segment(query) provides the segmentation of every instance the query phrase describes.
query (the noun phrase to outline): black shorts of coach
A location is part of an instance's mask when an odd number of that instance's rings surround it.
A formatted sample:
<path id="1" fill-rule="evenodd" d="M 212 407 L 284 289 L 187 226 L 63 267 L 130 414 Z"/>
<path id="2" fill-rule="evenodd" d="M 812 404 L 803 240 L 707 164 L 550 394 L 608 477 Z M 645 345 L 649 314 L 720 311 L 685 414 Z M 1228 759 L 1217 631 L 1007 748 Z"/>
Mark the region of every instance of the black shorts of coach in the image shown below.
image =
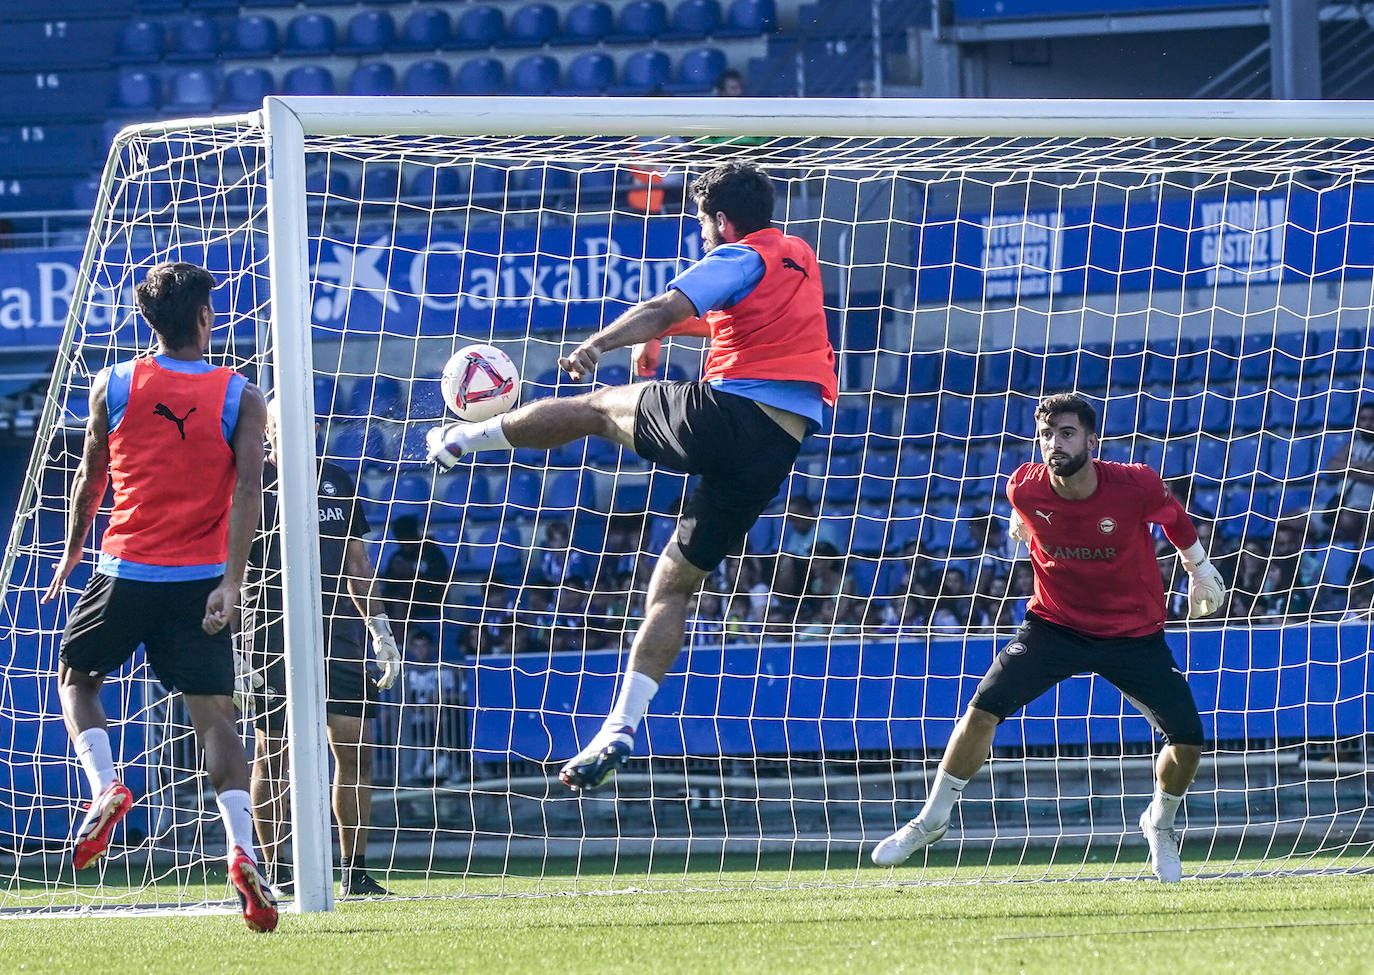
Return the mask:
<path id="1" fill-rule="evenodd" d="M 654 382 L 646 385 L 637 405 L 634 433 L 635 453 L 656 465 L 700 477 L 696 487 L 685 501 L 677 530 L 677 541 L 687 562 L 708 573 L 740 546 L 761 513 L 772 503 L 794 465 L 801 445 L 752 400 L 717 389 L 704 382 Z"/>
<path id="2" fill-rule="evenodd" d="M 221 578 L 176 582 L 143 582 L 95 574 L 70 613 L 61 640 L 60 659 L 69 669 L 99 678 L 120 668 L 142 643 L 149 666 L 163 687 L 190 695 L 231 696 L 234 689 L 234 667 L 230 629 L 207 635 L 202 628 L 208 595 L 218 586 Z"/>
<path id="3" fill-rule="evenodd" d="M 326 714 L 365 719 L 371 716 L 377 703 L 377 686 L 366 668 L 361 621 L 338 620 L 325 625 Z M 263 639 L 265 660 L 254 650 L 254 666 L 265 664 L 264 685 L 253 692 L 254 725 L 257 730 L 278 737 L 284 732 L 286 717 L 286 679 L 283 632 L 280 626 L 270 626 L 257 634 Z"/>
<path id="4" fill-rule="evenodd" d="M 1169 744 L 1203 746 L 1203 728 L 1194 697 L 1165 640 L 1163 631 L 1142 637 L 1094 638 L 1053 623 L 1029 612 L 1013 641 L 1001 649 L 976 691 L 970 706 L 1006 719 L 1068 677 L 1082 673 L 1094 673 L 1111 682 L 1144 715 Z"/>

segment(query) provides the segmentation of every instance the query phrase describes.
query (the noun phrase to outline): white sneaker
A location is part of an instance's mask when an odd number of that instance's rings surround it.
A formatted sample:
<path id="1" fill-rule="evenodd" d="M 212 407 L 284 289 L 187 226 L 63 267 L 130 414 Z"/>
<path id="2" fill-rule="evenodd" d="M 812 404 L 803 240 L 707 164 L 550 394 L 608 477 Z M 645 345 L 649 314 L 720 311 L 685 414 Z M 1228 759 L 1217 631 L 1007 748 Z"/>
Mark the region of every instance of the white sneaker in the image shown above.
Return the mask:
<path id="1" fill-rule="evenodd" d="M 1179 848 L 1179 832 L 1173 828 L 1159 828 L 1154 825 L 1150 817 L 1150 809 L 1148 806 L 1140 817 L 1139 824 L 1149 846 L 1149 863 L 1154 874 L 1163 883 L 1177 883 L 1183 878 Z"/>
<path id="2" fill-rule="evenodd" d="M 948 829 L 948 822 L 929 830 L 914 819 L 907 824 L 877 844 L 871 853 L 872 862 L 880 866 L 895 866 L 904 862 L 915 852 L 934 843 L 943 837 Z"/>

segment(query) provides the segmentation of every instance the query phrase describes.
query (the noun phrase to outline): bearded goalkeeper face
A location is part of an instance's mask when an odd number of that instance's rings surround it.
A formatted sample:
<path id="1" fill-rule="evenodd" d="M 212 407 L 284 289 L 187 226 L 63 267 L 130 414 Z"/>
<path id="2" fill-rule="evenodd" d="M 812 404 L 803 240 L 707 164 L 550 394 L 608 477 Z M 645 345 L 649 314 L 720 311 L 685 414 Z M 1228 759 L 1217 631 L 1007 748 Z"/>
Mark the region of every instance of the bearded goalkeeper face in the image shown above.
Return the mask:
<path id="1" fill-rule="evenodd" d="M 1040 420 L 1037 426 L 1037 436 L 1043 460 L 1050 471 L 1057 478 L 1067 479 L 1077 473 L 1089 462 L 1098 442 L 1097 436 L 1084 428 L 1079 418 L 1074 413 L 1059 413 Z"/>

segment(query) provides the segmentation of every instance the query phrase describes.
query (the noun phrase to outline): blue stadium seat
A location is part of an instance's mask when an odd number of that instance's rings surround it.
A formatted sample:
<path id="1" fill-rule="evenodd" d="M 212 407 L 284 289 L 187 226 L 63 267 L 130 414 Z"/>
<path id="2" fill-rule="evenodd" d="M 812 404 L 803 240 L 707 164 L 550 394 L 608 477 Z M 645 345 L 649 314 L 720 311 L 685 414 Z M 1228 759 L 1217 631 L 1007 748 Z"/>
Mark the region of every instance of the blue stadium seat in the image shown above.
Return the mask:
<path id="1" fill-rule="evenodd" d="M 482 49 L 490 47 L 499 41 L 505 32 L 505 18 L 500 9 L 489 5 L 479 5 L 467 9 L 459 18 L 452 32 L 449 46 L 464 49 Z"/>
<path id="2" fill-rule="evenodd" d="M 117 46 L 115 60 L 119 62 L 151 63 L 161 60 L 164 49 L 165 38 L 163 26 L 156 21 L 136 20 L 127 24 L 121 29 Z"/>
<path id="3" fill-rule="evenodd" d="M 1077 357 L 1075 374 L 1073 378 L 1075 389 L 1080 392 L 1094 393 L 1103 391 L 1107 388 L 1110 346 L 1099 346 L 1083 350 Z"/>
<path id="4" fill-rule="evenodd" d="M 389 513 L 393 517 L 400 515 L 414 515 L 423 518 L 428 512 L 432 496 L 431 485 L 427 478 L 414 474 L 402 476 L 396 480 L 394 495 Z"/>
<path id="5" fill-rule="evenodd" d="M 330 373 L 317 373 L 313 380 L 313 402 L 316 415 L 326 414 L 331 411 L 334 397 L 335 385 L 335 378 Z"/>
<path id="6" fill-rule="evenodd" d="M 974 401 L 972 431 L 973 436 L 997 436 L 1007 428 L 1007 402 L 1005 396 L 1000 393 L 989 396 L 977 396 Z"/>
<path id="7" fill-rule="evenodd" d="M 168 61 L 206 61 L 213 60 L 218 56 L 220 45 L 218 27 L 213 21 L 205 17 L 197 16 L 178 21 L 173 27 L 171 43 L 165 56 Z"/>
<path id="8" fill-rule="evenodd" d="M 667 54 L 658 50 L 640 50 L 630 55 L 624 62 L 619 86 L 615 89 L 617 93 L 635 95 L 648 95 L 661 92 L 670 79 L 671 71 L 670 61 Z"/>
<path id="9" fill-rule="evenodd" d="M 263 101 L 274 89 L 274 80 L 269 72 L 264 69 L 255 67 L 242 67 L 233 70 L 227 75 L 220 105 L 224 109 L 237 111 L 254 110 L 261 108 Z"/>
<path id="10" fill-rule="evenodd" d="M 729 9 L 725 25 L 715 33 L 719 37 L 754 36 L 771 32 L 776 29 L 777 17 L 774 0 L 733 0 Z"/>
<path id="11" fill-rule="evenodd" d="M 501 93 L 505 86 L 505 72 L 503 63 L 496 59 L 483 57 L 466 60 L 459 68 L 455 84 L 455 93 L 467 95 L 485 95 Z"/>
<path id="12" fill-rule="evenodd" d="M 971 395 L 977 387 L 977 354 L 948 349 L 944 354 L 940 385 L 942 392 Z"/>
<path id="13" fill-rule="evenodd" d="M 124 115 L 156 112 L 159 104 L 161 91 L 157 76 L 147 71 L 136 70 L 121 72 L 116 81 L 112 111 Z"/>
<path id="14" fill-rule="evenodd" d="M 351 95 L 367 96 L 378 95 L 389 95 L 395 93 L 397 80 L 395 69 L 389 63 L 376 62 L 359 65 L 351 74 L 347 87 L 347 93 Z"/>
<path id="15" fill-rule="evenodd" d="M 282 89 L 285 94 L 294 95 L 331 95 L 336 93 L 335 81 L 332 73 L 326 68 L 316 65 L 302 65 L 288 71 L 283 79 Z"/>
<path id="16" fill-rule="evenodd" d="M 396 166 L 378 162 L 369 162 L 364 165 L 361 183 L 360 194 L 364 199 L 380 202 L 397 199 L 401 194 L 400 171 Z M 384 378 L 378 378 L 377 381 L 379 388 Z"/>
<path id="17" fill-rule="evenodd" d="M 570 62 L 564 80 L 565 91 L 571 94 L 602 94 L 615 83 L 615 64 L 607 54 L 597 52 L 588 52 L 579 55 Z M 579 182 L 585 186 L 585 180 L 592 172 L 584 172 Z"/>
<path id="18" fill-rule="evenodd" d="M 413 63 L 405 71 L 401 84 L 401 91 L 408 95 L 446 95 L 452 93 L 452 76 L 448 64 L 440 60 L 429 59 Z"/>
<path id="19" fill-rule="evenodd" d="M 1046 352 L 1043 358 L 1043 386 L 1044 390 L 1063 391 L 1075 388 L 1077 373 L 1077 353 L 1060 349 L 1051 349 Z"/>
<path id="20" fill-rule="evenodd" d="M 389 48 L 395 37 L 395 22 L 389 13 L 365 10 L 354 15 L 347 23 L 344 40 L 337 48 L 338 54 L 368 54 L 379 53 Z"/>
<path id="21" fill-rule="evenodd" d="M 512 93 L 524 95 L 542 95 L 552 93 L 559 85 L 559 64 L 554 58 L 543 55 L 531 55 L 517 62 L 511 75 L 510 86 Z"/>
<path id="22" fill-rule="evenodd" d="M 968 399 L 958 397 L 942 396 L 940 400 L 937 421 L 937 430 L 940 435 L 966 441 L 971 434 L 972 406 Z"/>
<path id="23" fill-rule="evenodd" d="M 1279 378 L 1296 378 L 1301 374 L 1303 355 L 1306 342 L 1305 333 L 1298 331 L 1281 333 L 1276 337 L 1274 354 L 1271 366 L 1271 376 Z"/>
<path id="24" fill-rule="evenodd" d="M 687 40 L 699 40 L 709 37 L 720 27 L 722 20 L 721 8 L 718 0 L 680 0 L 673 12 L 670 29 L 660 35 L 660 39 L 668 41 Z"/>
<path id="25" fill-rule="evenodd" d="M 1175 340 L 1166 342 L 1153 342 L 1148 346 L 1144 355 L 1142 374 L 1142 386 L 1173 386 L 1175 365 L 1178 355 L 1178 344 Z"/>
<path id="26" fill-rule="evenodd" d="M 327 194 L 339 197 L 349 196 L 352 184 L 348 174 L 338 167 L 327 169 L 319 169 L 308 171 L 306 178 L 306 187 L 307 195 L 320 196 Z"/>
<path id="27" fill-rule="evenodd" d="M 908 400 L 904 417 L 903 432 L 906 437 L 932 435 L 936 428 L 936 422 L 939 399 L 934 395 L 917 395 Z"/>
<path id="28" fill-rule="evenodd" d="M 500 41 L 501 46 L 512 47 L 541 47 L 558 31 L 558 15 L 556 10 L 547 3 L 530 3 L 517 9 L 511 17 L 507 25 L 504 37 Z"/>
<path id="29" fill-rule="evenodd" d="M 1143 345 L 1139 343 L 1124 343 L 1122 348 L 1114 349 L 1108 364 L 1108 389 L 1112 392 L 1135 392 L 1141 387 L 1143 380 L 1144 356 Z"/>
<path id="30" fill-rule="evenodd" d="M 570 471 L 555 476 L 545 481 L 540 505 L 542 510 L 571 511 L 576 508 L 590 506 L 593 500 L 592 481 L 584 478 L 580 471 Z"/>
<path id="31" fill-rule="evenodd" d="M 1173 411 L 1170 419 L 1169 436 L 1176 437 L 1196 434 L 1201 430 L 1203 397 L 1202 393 L 1192 395 L 1176 397 L 1173 402 Z"/>
<path id="32" fill-rule="evenodd" d="M 1147 394 L 1140 397 L 1137 424 L 1139 432 L 1161 438 L 1167 436 L 1169 428 L 1169 419 L 1171 411 L 1171 401 Z"/>
<path id="33" fill-rule="evenodd" d="M 466 189 L 466 172 L 458 167 L 442 167 L 420 166 L 406 186 L 406 195 L 428 199 L 458 196 Z"/>
<path id="34" fill-rule="evenodd" d="M 985 352 L 980 355 L 977 364 L 979 390 L 986 393 L 1010 390 L 1012 386 L 1013 357 L 1011 350 Z"/>
<path id="35" fill-rule="evenodd" d="M 1209 390 L 1203 394 L 1200 429 L 1204 432 L 1221 435 L 1229 434 L 1233 429 L 1235 401 L 1224 395 Z"/>
<path id="36" fill-rule="evenodd" d="M 1262 392 L 1239 395 L 1234 402 L 1231 429 L 1234 434 L 1247 434 L 1259 432 L 1265 426 L 1265 411 L 1267 397 Z"/>
<path id="37" fill-rule="evenodd" d="M 661 0 L 633 0 L 621 9 L 617 30 L 604 39 L 611 43 L 631 43 L 640 44 L 654 39 L 667 30 L 668 22 L 666 7 Z"/>
<path id="38" fill-rule="evenodd" d="M 1252 479 L 1260 468 L 1260 456 L 1261 438 L 1257 433 L 1245 436 L 1237 437 L 1229 441 L 1224 472 L 1225 477 L 1229 480 Z"/>
<path id="39" fill-rule="evenodd" d="M 279 42 L 279 31 L 275 21 L 259 15 L 249 15 L 237 19 L 229 29 L 225 53 L 237 57 L 270 57 L 276 52 Z"/>
<path id="40" fill-rule="evenodd" d="M 335 45 L 336 29 L 334 21 L 328 17 L 317 13 L 305 13 L 297 16 L 288 23 L 285 41 L 281 49 L 282 55 L 301 56 L 317 56 L 331 53 Z"/>
<path id="41" fill-rule="evenodd" d="M 568 8 L 564 20 L 562 30 L 553 38 L 552 43 L 585 46 L 594 45 L 610 34 L 614 27 L 614 17 L 609 5 L 599 0 L 584 0 Z"/>
<path id="42" fill-rule="evenodd" d="M 173 76 L 166 108 L 180 112 L 197 112 L 209 110 L 218 101 L 219 89 L 218 79 L 212 69 L 195 67 L 178 71 Z"/>
<path id="43" fill-rule="evenodd" d="M 1204 436 L 1199 437 L 1194 457 L 1194 463 L 1196 467 L 1195 477 L 1204 481 L 1217 482 L 1223 477 L 1226 467 L 1227 445 L 1225 440 Z"/>
<path id="44" fill-rule="evenodd" d="M 726 55 L 717 48 L 701 48 L 689 51 L 679 60 L 677 82 L 667 87 L 668 91 L 674 93 L 708 93 L 717 79 L 727 66 Z"/>
<path id="45" fill-rule="evenodd" d="M 488 164 L 478 164 L 473 166 L 471 185 L 471 192 L 473 196 L 479 197 L 497 195 L 504 195 L 506 189 L 508 172 L 505 167 Z M 460 92 L 461 90 L 461 72 L 460 74 Z"/>
<path id="46" fill-rule="evenodd" d="M 452 27 L 452 19 L 447 11 L 434 8 L 422 8 L 411 13 L 404 23 L 399 36 L 392 45 L 392 49 L 406 51 L 436 50 L 448 44 Z"/>

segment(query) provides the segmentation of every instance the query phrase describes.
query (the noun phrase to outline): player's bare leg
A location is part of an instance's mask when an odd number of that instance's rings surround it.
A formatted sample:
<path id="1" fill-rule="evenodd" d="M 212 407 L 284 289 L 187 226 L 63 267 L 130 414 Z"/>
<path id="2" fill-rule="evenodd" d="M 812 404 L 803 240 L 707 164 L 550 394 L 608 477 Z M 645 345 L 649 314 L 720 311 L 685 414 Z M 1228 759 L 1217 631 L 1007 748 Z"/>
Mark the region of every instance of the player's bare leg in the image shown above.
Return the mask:
<path id="1" fill-rule="evenodd" d="M 380 896 L 389 893 L 367 873 L 366 854 L 367 838 L 370 819 L 371 743 L 366 722 L 362 717 L 334 714 L 327 717 L 327 728 L 330 745 L 335 761 L 335 774 L 332 793 L 332 803 L 340 837 L 343 895 L 348 896 Z"/>
<path id="2" fill-rule="evenodd" d="M 934 843 L 945 835 L 952 810 L 968 782 L 987 760 L 999 720 L 996 715 L 970 706 L 959 721 L 942 758 L 935 782 L 919 815 L 880 842 L 871 853 L 873 863 L 884 866 L 895 866 L 905 861 L 915 852 Z"/>
<path id="3" fill-rule="evenodd" d="M 286 865 L 282 860 L 290 811 L 290 805 L 286 787 L 287 765 L 286 743 L 284 738 L 266 733 L 259 728 L 255 734 L 255 750 L 250 791 L 253 807 L 255 831 L 264 862 L 267 866 L 270 880 L 279 893 L 287 894 L 293 891 L 293 880 Z"/>
<path id="4" fill-rule="evenodd" d="M 275 929 L 277 922 L 276 899 L 258 866 L 255 851 L 249 765 L 236 726 L 236 713 L 230 695 L 183 695 L 226 830 L 230 879 L 238 892 L 245 922 L 251 929 L 265 933 Z"/>
<path id="5" fill-rule="evenodd" d="M 455 422 L 431 429 L 427 435 L 430 460 L 445 470 L 450 469 L 463 455 L 477 450 L 522 448 L 551 449 L 588 436 L 599 436 L 633 450 L 635 413 L 640 398 L 648 384 L 612 386 L 574 397 L 553 397 L 537 400 L 503 415 L 479 423 Z"/>
<path id="6" fill-rule="evenodd" d="M 75 869 L 83 869 L 98 860 L 106 852 L 115 827 L 133 805 L 130 791 L 116 778 L 105 713 L 98 697 L 104 677 L 80 673 L 59 662 L 58 678 L 59 694 L 64 720 L 75 750 L 89 783 L 92 797 L 85 814 L 75 833 L 72 859 Z"/>
<path id="7" fill-rule="evenodd" d="M 600 730 L 587 745 L 563 767 L 559 777 L 564 784 L 577 791 L 592 790 L 606 783 L 626 762 L 633 752 L 634 734 L 659 684 L 682 648 L 688 602 L 708 574 L 687 560 L 673 537 L 660 555 L 649 584 L 644 620 L 635 637 L 615 705 Z"/>
<path id="8" fill-rule="evenodd" d="M 1139 825 L 1148 843 L 1150 866 L 1156 877 L 1166 883 L 1178 882 L 1182 875 L 1178 832 L 1175 828 L 1175 817 L 1184 795 L 1194 778 L 1200 761 L 1201 749 L 1194 745 L 1168 744 L 1161 751 L 1156 763 L 1156 788 L 1152 802 L 1141 815 Z"/>

